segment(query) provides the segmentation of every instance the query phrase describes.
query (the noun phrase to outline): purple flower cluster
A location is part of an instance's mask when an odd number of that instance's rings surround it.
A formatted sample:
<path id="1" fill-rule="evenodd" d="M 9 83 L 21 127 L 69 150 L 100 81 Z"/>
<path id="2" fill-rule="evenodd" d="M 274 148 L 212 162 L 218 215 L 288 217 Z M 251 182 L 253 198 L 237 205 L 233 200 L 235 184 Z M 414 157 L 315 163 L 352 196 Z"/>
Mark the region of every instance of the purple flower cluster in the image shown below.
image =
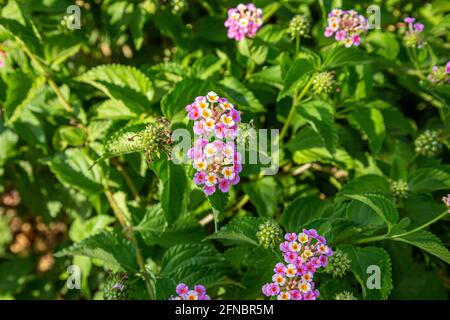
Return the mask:
<path id="1" fill-rule="evenodd" d="M 441 84 L 450 83 L 450 75 L 449 77 L 450 71 L 450 61 L 448 61 L 445 67 L 434 66 L 431 71 L 427 78 L 433 84 Z"/>
<path id="2" fill-rule="evenodd" d="M 450 214 L 450 194 L 447 194 L 449 195 L 443 197 L 442 200 L 449 210 L 448 211 Z"/>
<path id="3" fill-rule="evenodd" d="M 360 15 L 354 10 L 349 10 L 333 9 L 328 15 L 328 25 L 325 30 L 324 35 L 327 37 L 331 37 L 334 35 L 337 42 L 342 43 L 348 48 L 352 46 L 359 46 L 361 42 L 361 34 L 367 32 L 368 28 L 367 20 L 364 16 Z"/>
<path id="4" fill-rule="evenodd" d="M 183 283 L 177 284 L 176 291 L 178 295 L 179 296 L 172 296 L 168 299 L 171 300 L 211 300 L 209 296 L 206 294 L 206 290 L 204 286 L 202 285 L 196 285 L 194 286 L 194 290 L 190 290 L 188 286 Z"/>
<path id="5" fill-rule="evenodd" d="M 256 33 L 263 23 L 262 16 L 262 9 L 257 8 L 254 4 L 250 3 L 246 5 L 240 3 L 236 8 L 232 8 L 228 10 L 228 17 L 225 22 L 225 26 L 229 29 L 227 35 L 230 39 L 234 39 L 240 41 L 247 37 L 251 38 L 255 36 Z"/>
<path id="6" fill-rule="evenodd" d="M 321 267 L 326 267 L 328 263 L 328 257 L 332 256 L 333 252 L 326 244 L 326 239 L 318 234 L 316 230 L 312 229 L 309 230 L 303 229 L 303 232 L 298 234 L 294 233 L 287 233 L 285 236 L 285 241 L 279 245 L 284 257 L 285 263 L 280 262 L 275 265 L 274 271 L 275 273 L 272 278 L 272 283 L 265 284 L 262 288 L 263 295 L 269 296 L 277 296 L 277 300 L 314 300 L 319 296 L 319 292 L 316 288 L 313 280 L 316 270 Z"/>
<path id="7" fill-rule="evenodd" d="M 205 194 L 210 195 L 216 192 L 216 186 L 223 192 L 228 192 L 231 185 L 237 184 L 240 180 L 239 174 L 242 170 L 242 162 L 241 155 L 236 149 L 235 141 L 238 131 L 238 123 L 241 121 L 240 112 L 235 109 L 233 105 L 224 98 L 220 98 L 215 92 L 210 92 L 205 96 L 196 97 L 195 102 L 186 107 L 189 119 L 194 120 L 194 132 L 196 136 L 193 148 L 189 149 L 188 153 L 188 157 L 193 160 L 193 166 L 197 171 L 194 176 L 194 183 L 203 187 Z"/>
<path id="8" fill-rule="evenodd" d="M 424 30 L 424 26 L 422 23 L 416 22 L 416 18 L 412 17 L 408 17 L 404 19 L 404 21 L 407 25 L 407 30 L 404 36 L 404 41 L 407 47 L 416 47 L 421 48 L 422 46 L 423 40 L 421 34 Z"/>
<path id="9" fill-rule="evenodd" d="M 0 68 L 3 68 L 4 67 L 6 63 L 6 59 L 7 55 L 6 52 L 5 52 L 0 49 Z"/>

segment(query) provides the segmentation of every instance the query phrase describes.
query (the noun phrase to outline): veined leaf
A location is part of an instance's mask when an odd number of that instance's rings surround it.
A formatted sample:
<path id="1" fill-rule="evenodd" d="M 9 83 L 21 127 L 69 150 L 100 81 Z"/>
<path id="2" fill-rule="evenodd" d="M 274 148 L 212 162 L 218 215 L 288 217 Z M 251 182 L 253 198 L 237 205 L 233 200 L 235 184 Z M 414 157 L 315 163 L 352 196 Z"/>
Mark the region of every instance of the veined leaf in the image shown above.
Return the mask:
<path id="1" fill-rule="evenodd" d="M 120 100 L 134 112 L 145 112 L 150 104 L 154 96 L 154 89 L 152 83 L 142 71 L 130 66 L 115 64 L 109 65 L 101 65 L 90 70 L 77 78 L 77 80 L 91 85 L 95 87 L 112 99 Z"/>
<path id="2" fill-rule="evenodd" d="M 163 210 L 167 221 L 169 225 L 175 221 L 179 216 L 186 212 L 187 204 L 187 197 L 189 190 L 189 185 L 185 169 L 182 164 L 175 164 L 164 157 L 153 162 L 151 166 L 157 175 L 162 181 L 164 187 L 161 201 Z"/>
<path id="3" fill-rule="evenodd" d="M 408 182 L 409 187 L 412 192 L 428 192 L 440 190 L 450 189 L 450 173 L 434 168 L 425 168 L 414 171 L 409 175 Z"/>
<path id="4" fill-rule="evenodd" d="M 288 205 L 284 211 L 281 218 L 281 222 L 285 228 L 289 232 L 298 232 L 308 223 L 316 219 L 321 217 L 324 212 L 331 204 L 327 201 L 321 200 L 319 197 L 314 195 L 315 196 L 301 196 L 297 198 Z"/>
<path id="5" fill-rule="evenodd" d="M 184 112 L 186 105 L 190 104 L 194 101 L 197 96 L 204 96 L 210 91 L 214 91 L 215 89 L 213 84 L 209 81 L 198 79 L 188 78 L 177 83 L 171 91 L 161 99 L 161 109 L 163 113 L 167 118 L 172 119 L 176 114 L 180 112 Z"/>
<path id="6" fill-rule="evenodd" d="M 246 194 L 250 195 L 250 200 L 256 208 L 258 213 L 262 217 L 273 217 L 276 211 L 278 202 L 277 199 L 277 183 L 273 177 L 269 176 L 259 180 L 245 184 L 243 187 Z"/>
<path id="7" fill-rule="evenodd" d="M 384 249 L 376 247 L 368 247 L 360 248 L 344 245 L 339 248 L 346 253 L 351 261 L 351 271 L 355 276 L 361 286 L 364 298 L 369 300 L 376 299 L 387 299 L 393 287 L 391 271 L 391 260 L 389 254 Z M 372 274 L 376 278 L 377 267 L 379 268 L 380 286 L 379 288 L 372 288 L 368 287 L 368 283 L 373 284 L 369 278 Z M 372 266 L 376 267 L 371 271 L 370 267 Z"/>
<path id="8" fill-rule="evenodd" d="M 103 232 L 92 236 L 82 241 L 60 251 L 55 253 L 55 257 L 72 256 L 86 256 L 88 257 L 102 260 L 107 266 L 117 269 L 123 269 L 132 272 L 136 272 L 138 269 L 135 252 L 134 248 L 128 240 L 122 236 L 111 232 Z"/>
<path id="9" fill-rule="evenodd" d="M 312 101 L 305 104 L 299 104 L 296 108 L 297 113 L 301 115 L 313 128 L 321 137 L 324 143 L 331 154 L 335 153 L 337 147 L 338 137 L 336 128 L 334 124 L 334 110 L 332 106 L 325 102 L 321 101 Z"/>
<path id="10" fill-rule="evenodd" d="M 398 222 L 399 217 L 393 201 L 380 194 L 375 194 L 365 193 L 363 194 L 359 194 L 347 195 L 346 197 L 363 203 L 373 210 L 373 212 L 379 216 L 387 225 L 389 230 Z"/>
<path id="11" fill-rule="evenodd" d="M 73 149 L 68 149 L 64 152 L 55 154 L 50 163 L 50 168 L 60 181 L 83 191 L 86 195 L 93 195 L 102 192 L 103 186 L 101 183 L 100 168 L 98 167 L 90 168 L 93 162 L 84 150 L 72 148 Z"/>
<path id="12" fill-rule="evenodd" d="M 381 150 L 382 145 L 384 141 L 386 134 L 383 116 L 379 110 L 375 108 L 361 108 L 351 113 L 350 118 L 357 128 L 359 129 L 367 135 L 370 149 L 373 155 L 377 155 Z"/>
<path id="13" fill-rule="evenodd" d="M 264 106 L 261 103 L 249 89 L 237 79 L 231 77 L 227 77 L 220 82 L 220 88 L 223 92 L 227 99 L 234 100 L 237 104 L 237 110 L 247 111 L 253 113 L 264 112 L 265 110 Z"/>
<path id="14" fill-rule="evenodd" d="M 395 240 L 405 242 L 418 247 L 423 250 L 443 260 L 448 264 L 450 264 L 450 252 L 442 243 L 439 238 L 432 233 L 423 229 L 418 231 L 401 237 L 395 237 L 391 239 Z"/>
<path id="15" fill-rule="evenodd" d="M 298 59 L 293 62 L 290 66 L 283 80 L 284 88 L 279 94 L 277 99 L 278 101 L 287 96 L 295 94 L 296 90 L 301 87 L 305 85 L 307 81 L 309 76 L 315 71 L 315 67 L 309 60 L 305 59 Z"/>
<path id="16" fill-rule="evenodd" d="M 252 217 L 240 217 L 232 220 L 229 223 L 213 234 L 207 237 L 209 239 L 227 240 L 241 242 L 253 245 L 258 245 L 258 241 L 256 235 L 258 227 L 261 222 L 259 219 Z"/>
<path id="17" fill-rule="evenodd" d="M 161 265 L 162 265 L 160 275 L 174 279 L 176 283 L 200 283 L 206 286 L 216 284 L 217 281 L 226 274 L 228 268 L 226 261 L 222 255 L 210 246 L 199 244 L 191 244 L 187 245 L 177 245 L 170 248 L 166 251 L 162 259 Z"/>
<path id="18" fill-rule="evenodd" d="M 349 48 L 339 47 L 327 51 L 324 55 L 323 63 L 321 69 L 323 70 L 330 69 L 334 69 L 343 66 L 358 65 L 372 62 L 363 51 L 359 49 L 353 47 Z"/>
<path id="19" fill-rule="evenodd" d="M 31 75 L 22 73 L 23 72 L 18 71 L 9 76 L 8 86 L 6 100 L 4 105 L 5 113 L 5 117 L 8 123 L 12 123 L 19 119 L 21 114 L 24 109 L 32 100 L 45 83 L 45 77 L 35 77 Z"/>

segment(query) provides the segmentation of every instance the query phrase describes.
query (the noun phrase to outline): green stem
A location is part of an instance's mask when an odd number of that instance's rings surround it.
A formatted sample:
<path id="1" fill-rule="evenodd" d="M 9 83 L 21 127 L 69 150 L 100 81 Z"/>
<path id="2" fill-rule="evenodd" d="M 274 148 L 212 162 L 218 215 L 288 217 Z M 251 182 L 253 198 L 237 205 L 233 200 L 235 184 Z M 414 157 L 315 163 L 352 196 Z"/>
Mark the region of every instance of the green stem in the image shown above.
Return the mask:
<path id="1" fill-rule="evenodd" d="M 281 3 L 279 2 L 275 2 L 271 4 L 268 10 L 265 11 L 263 15 L 263 21 L 265 22 L 281 7 Z"/>
<path id="2" fill-rule="evenodd" d="M 72 113 L 74 109 L 71 106 L 60 90 L 58 86 L 48 72 L 46 68 L 36 56 L 30 51 L 26 45 L 22 44 L 19 43 L 19 46 L 36 66 L 40 74 L 42 74 L 46 79 L 50 86 L 54 91 L 60 101 L 67 112 Z"/>
<path id="3" fill-rule="evenodd" d="M 151 300 L 155 299 L 153 292 L 154 292 L 152 282 L 146 270 L 145 265 L 145 261 L 143 257 L 135 235 L 133 229 L 124 213 L 115 200 L 113 195 L 109 188 L 109 184 L 106 178 L 104 183 L 105 189 L 105 194 L 110 205 L 113 211 L 119 222 L 122 226 L 126 232 L 125 233 L 128 238 L 133 246 L 135 250 L 136 254 L 136 258 L 141 272 L 144 277 L 145 282 L 148 295 Z"/>
<path id="4" fill-rule="evenodd" d="M 448 209 L 445 210 L 445 211 L 431 220 L 416 228 L 412 230 L 399 234 L 393 236 L 390 238 L 396 238 L 406 236 L 410 234 L 414 233 L 423 229 L 436 222 L 447 215 L 449 215 Z"/>
<path id="5" fill-rule="evenodd" d="M 300 36 L 296 36 L 296 57 L 298 53 L 300 48 Z"/>
<path id="6" fill-rule="evenodd" d="M 421 230 L 436 222 L 442 218 L 449 214 L 447 209 L 441 214 L 437 216 L 431 220 L 418 227 L 403 233 L 390 236 L 387 234 L 376 236 L 361 239 L 356 241 L 356 243 L 364 243 L 376 241 L 387 240 L 395 240 L 402 237 L 412 234 Z"/>
<path id="7" fill-rule="evenodd" d="M 291 108 L 287 118 L 283 127 L 281 131 L 279 139 L 282 141 L 286 134 L 289 127 L 290 123 L 291 122 L 296 109 L 296 105 L 301 102 L 302 99 L 307 92 L 311 86 L 313 82 L 313 77 L 310 77 L 307 83 L 302 90 L 299 96 L 294 95 Z"/>

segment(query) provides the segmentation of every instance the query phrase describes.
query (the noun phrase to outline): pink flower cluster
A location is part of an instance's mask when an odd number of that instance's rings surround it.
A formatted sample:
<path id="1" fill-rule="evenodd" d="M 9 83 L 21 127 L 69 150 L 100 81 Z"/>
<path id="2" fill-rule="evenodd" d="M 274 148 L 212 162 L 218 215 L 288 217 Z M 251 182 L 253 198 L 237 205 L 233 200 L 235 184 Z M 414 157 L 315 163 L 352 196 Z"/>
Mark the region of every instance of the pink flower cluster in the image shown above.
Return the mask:
<path id="1" fill-rule="evenodd" d="M 317 269 L 321 267 L 326 267 L 328 263 L 328 257 L 333 254 L 332 250 L 326 244 L 326 239 L 318 234 L 316 230 L 312 229 L 309 230 L 303 229 L 303 232 L 298 234 L 294 233 L 287 233 L 285 236 L 285 241 L 279 245 L 284 257 L 285 263 L 280 262 L 275 265 L 272 283 L 265 284 L 262 288 L 263 294 L 269 297 L 276 296 L 278 300 L 315 300 L 319 295 L 319 291 L 315 289 L 314 276 Z"/>
<path id="2" fill-rule="evenodd" d="M 236 8 L 232 8 L 228 10 L 228 17 L 224 25 L 229 29 L 227 35 L 230 39 L 234 39 L 238 41 L 243 40 L 246 36 L 250 38 L 254 37 L 256 33 L 263 23 L 262 16 L 262 9 L 257 8 L 254 4 L 250 3 L 246 5 L 240 3 Z"/>
<path id="3" fill-rule="evenodd" d="M 450 214 L 450 194 L 447 194 L 449 195 L 443 197 L 442 200 L 449 210 L 448 211 Z"/>
<path id="4" fill-rule="evenodd" d="M 367 20 L 364 16 L 360 15 L 354 10 L 349 10 L 333 9 L 328 15 L 328 25 L 325 30 L 324 35 L 327 37 L 332 37 L 334 34 L 336 41 L 344 44 L 348 48 L 352 46 L 359 46 L 361 42 L 361 34 L 367 32 L 368 28 Z"/>
<path id="5" fill-rule="evenodd" d="M 237 184 L 240 180 L 239 174 L 242 170 L 242 164 L 241 155 L 236 149 L 235 141 L 238 131 L 238 123 L 241 121 L 240 112 L 235 109 L 233 105 L 224 98 L 220 98 L 215 92 L 210 92 L 205 96 L 201 96 L 196 98 L 194 103 L 187 106 L 186 109 L 189 119 L 194 120 L 194 132 L 196 136 L 193 147 L 188 152 L 188 157 L 193 160 L 193 166 L 197 171 L 194 176 L 194 183 L 202 187 L 206 195 L 211 195 L 216 192 L 216 186 L 223 192 L 228 192 L 231 185 Z"/>
<path id="6" fill-rule="evenodd" d="M 178 295 L 179 296 L 172 296 L 168 299 L 171 300 L 211 300 L 209 296 L 206 294 L 206 290 L 204 286 L 202 285 L 196 285 L 194 286 L 194 290 L 190 290 L 188 286 L 183 283 L 177 284 L 176 291 Z"/>
<path id="7" fill-rule="evenodd" d="M 5 61 L 7 56 L 5 52 L 0 49 L 0 68 L 3 68 L 4 67 L 6 63 Z"/>
<path id="8" fill-rule="evenodd" d="M 421 33 L 424 31 L 424 25 L 421 23 L 415 23 L 416 19 L 412 17 L 408 17 L 404 19 L 404 21 L 408 26 L 408 32 L 412 32 Z"/>

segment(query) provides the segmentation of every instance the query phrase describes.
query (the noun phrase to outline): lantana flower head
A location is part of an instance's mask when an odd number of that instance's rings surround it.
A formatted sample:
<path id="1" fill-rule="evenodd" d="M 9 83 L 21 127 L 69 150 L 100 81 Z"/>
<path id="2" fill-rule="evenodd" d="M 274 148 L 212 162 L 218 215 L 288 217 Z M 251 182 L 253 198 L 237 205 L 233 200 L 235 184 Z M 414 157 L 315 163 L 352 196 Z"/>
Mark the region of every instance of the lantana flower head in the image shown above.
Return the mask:
<path id="1" fill-rule="evenodd" d="M 326 37 L 330 37 L 334 36 L 337 42 L 344 44 L 348 48 L 352 46 L 359 46 L 361 42 L 361 35 L 367 32 L 368 28 L 368 24 L 367 20 L 364 16 L 360 15 L 354 10 L 349 10 L 333 9 L 328 15 L 328 25 L 325 30 L 324 34 Z"/>
<path id="2" fill-rule="evenodd" d="M 186 284 L 182 283 L 179 283 L 176 288 L 176 292 L 178 296 L 172 296 L 168 299 L 171 300 L 211 300 L 209 296 L 206 294 L 206 290 L 204 286 L 199 284 L 195 285 L 193 290 L 190 289 Z"/>
<path id="3" fill-rule="evenodd" d="M 449 210 L 448 211 L 450 214 L 450 194 L 447 194 L 449 195 L 443 197 L 442 200 Z"/>
<path id="4" fill-rule="evenodd" d="M 6 64 L 6 59 L 7 55 L 6 52 L 5 52 L 0 49 L 0 68 L 3 68 Z"/>
<path id="5" fill-rule="evenodd" d="M 329 257 L 333 255 L 331 248 L 326 243 L 326 239 L 318 234 L 316 230 L 312 229 L 307 230 L 303 229 L 302 233 L 289 233 L 284 236 L 286 240 L 280 244 L 280 249 L 283 254 L 284 262 L 278 262 L 274 268 L 274 274 L 272 278 L 272 283 L 265 284 L 262 289 L 263 294 L 269 297 L 276 296 L 278 300 L 315 300 L 320 294 L 316 288 L 315 290 L 314 275 L 318 268 L 327 266 Z"/>
<path id="6" fill-rule="evenodd" d="M 193 162 L 193 166 L 197 171 L 194 176 L 194 183 L 202 187 L 206 195 L 211 195 L 219 189 L 222 192 L 228 192 L 231 185 L 237 184 L 240 180 L 239 174 L 242 170 L 242 159 L 241 155 L 237 150 L 235 140 L 239 130 L 238 125 L 241 120 L 240 113 L 227 99 L 219 97 L 215 92 L 210 92 L 205 96 L 200 96 L 196 98 L 194 102 L 186 107 L 189 119 L 194 120 L 194 125 L 193 129 L 196 136 L 193 147 L 188 152 L 188 156 Z"/>
<path id="7" fill-rule="evenodd" d="M 408 17 L 404 19 L 404 21 L 407 25 L 407 29 L 404 35 L 404 42 L 405 46 L 410 47 L 414 47 L 421 48 L 423 44 L 423 39 L 422 35 L 421 35 L 425 28 L 423 23 L 417 22 L 416 23 L 416 18 L 412 17 Z"/>
<path id="8" fill-rule="evenodd" d="M 450 61 L 448 61 L 446 65 L 441 67 L 437 66 L 433 66 L 432 70 L 428 76 L 428 80 L 434 85 L 439 85 L 446 84 L 450 83 Z"/>
<path id="9" fill-rule="evenodd" d="M 225 22 L 225 26 L 229 29 L 227 35 L 230 39 L 234 39 L 238 41 L 242 40 L 246 37 L 253 38 L 258 30 L 260 29 L 263 23 L 262 16 L 262 9 L 257 8 L 254 4 L 251 3 L 247 4 L 239 4 L 236 8 L 232 8 L 228 10 L 228 17 Z"/>

